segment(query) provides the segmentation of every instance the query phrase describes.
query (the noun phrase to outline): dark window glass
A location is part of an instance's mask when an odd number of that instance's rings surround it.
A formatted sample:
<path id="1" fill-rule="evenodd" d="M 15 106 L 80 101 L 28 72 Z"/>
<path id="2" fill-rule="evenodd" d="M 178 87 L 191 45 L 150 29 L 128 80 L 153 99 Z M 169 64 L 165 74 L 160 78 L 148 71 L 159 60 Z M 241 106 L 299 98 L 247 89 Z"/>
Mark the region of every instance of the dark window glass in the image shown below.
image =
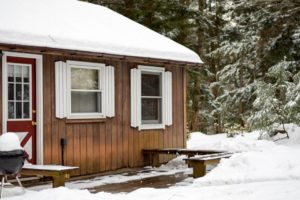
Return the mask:
<path id="1" fill-rule="evenodd" d="M 20 84 L 16 84 L 16 100 L 22 100 L 22 85 Z"/>
<path id="2" fill-rule="evenodd" d="M 23 100 L 29 100 L 29 85 L 27 84 L 22 85 L 24 86 L 24 91 L 23 89 L 24 93 L 23 96 Z"/>
<path id="3" fill-rule="evenodd" d="M 143 74 L 141 75 L 142 87 L 142 96 L 159 96 L 161 95 L 160 88 L 160 82 L 161 76 L 157 74 Z"/>
<path id="4" fill-rule="evenodd" d="M 16 102 L 16 119 L 21 119 L 22 117 L 22 103 L 20 102 Z"/>
<path id="5" fill-rule="evenodd" d="M 142 120 L 143 124 L 155 124 L 160 123 L 162 122 L 161 117 L 161 99 L 151 98 L 143 98 L 142 101 Z"/>
<path id="6" fill-rule="evenodd" d="M 14 119 L 15 117 L 14 110 L 15 112 L 14 107 L 14 102 L 8 102 L 8 118 L 10 119 Z"/>
<path id="7" fill-rule="evenodd" d="M 8 84 L 8 100 L 14 100 L 14 84 Z"/>
<path id="8" fill-rule="evenodd" d="M 29 109 L 30 111 L 29 102 L 24 102 L 23 105 L 24 112 L 23 113 L 23 118 L 29 118 L 30 116 Z"/>

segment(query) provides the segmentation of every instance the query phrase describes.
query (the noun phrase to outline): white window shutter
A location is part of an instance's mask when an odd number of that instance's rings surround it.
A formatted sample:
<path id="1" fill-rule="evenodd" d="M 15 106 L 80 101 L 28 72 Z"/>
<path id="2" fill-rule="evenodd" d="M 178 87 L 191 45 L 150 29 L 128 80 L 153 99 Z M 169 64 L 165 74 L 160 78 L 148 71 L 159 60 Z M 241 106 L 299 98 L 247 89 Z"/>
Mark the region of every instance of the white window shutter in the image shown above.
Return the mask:
<path id="1" fill-rule="evenodd" d="M 141 124 L 141 97 L 141 73 L 139 69 L 131 69 L 131 126 L 134 127 L 139 127 Z"/>
<path id="2" fill-rule="evenodd" d="M 165 119 L 165 125 L 169 126 L 172 125 L 172 72 L 165 72 L 165 102 L 165 113 L 164 111 Z"/>
<path id="3" fill-rule="evenodd" d="M 110 66 L 106 66 L 105 69 L 105 82 L 106 80 L 105 87 L 105 92 L 104 96 L 105 100 L 104 104 L 105 114 L 108 117 L 114 117 L 115 115 L 115 88 L 114 67 Z"/>
<path id="4" fill-rule="evenodd" d="M 56 63 L 55 61 L 55 95 L 56 117 L 59 118 L 65 118 L 67 115 L 67 68 L 66 63 L 61 61 L 57 61 Z"/>

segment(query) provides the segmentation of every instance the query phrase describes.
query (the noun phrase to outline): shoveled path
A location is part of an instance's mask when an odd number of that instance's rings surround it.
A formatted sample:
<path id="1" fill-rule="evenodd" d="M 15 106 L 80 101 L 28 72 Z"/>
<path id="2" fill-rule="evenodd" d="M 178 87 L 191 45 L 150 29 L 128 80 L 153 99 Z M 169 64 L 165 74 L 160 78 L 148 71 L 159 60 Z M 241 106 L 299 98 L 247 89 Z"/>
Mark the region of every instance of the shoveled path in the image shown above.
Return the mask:
<path id="1" fill-rule="evenodd" d="M 183 181 L 184 179 L 188 178 L 188 175 L 183 173 L 176 173 L 178 174 L 169 175 L 165 175 L 147 178 L 121 183 L 108 184 L 91 188 L 87 189 L 93 193 L 104 192 L 115 193 L 126 192 L 130 192 L 140 188 L 144 188 L 148 187 L 155 188 L 167 188 L 174 185 L 179 182 Z"/>

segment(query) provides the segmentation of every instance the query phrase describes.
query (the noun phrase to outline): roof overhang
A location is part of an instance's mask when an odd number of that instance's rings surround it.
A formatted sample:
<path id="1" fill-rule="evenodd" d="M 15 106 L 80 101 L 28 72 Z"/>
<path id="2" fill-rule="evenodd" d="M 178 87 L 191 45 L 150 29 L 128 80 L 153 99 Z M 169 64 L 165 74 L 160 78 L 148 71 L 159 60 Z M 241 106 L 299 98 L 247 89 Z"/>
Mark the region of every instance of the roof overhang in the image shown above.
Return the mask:
<path id="1" fill-rule="evenodd" d="M 196 63 L 180 61 L 172 60 L 159 59 L 153 58 L 139 57 L 122 55 L 118 55 L 96 52 L 92 52 L 75 50 L 63 49 L 53 48 L 47 47 L 31 46 L 15 44 L 6 44 L 0 43 L 0 50 L 20 52 L 33 53 L 50 55 L 71 56 L 77 56 L 86 58 L 103 59 L 109 60 L 120 61 L 135 62 L 141 64 L 152 64 L 152 65 L 156 64 L 163 65 L 161 64 L 170 65 L 174 65 L 184 67 L 200 67 L 204 64 L 202 63 Z"/>

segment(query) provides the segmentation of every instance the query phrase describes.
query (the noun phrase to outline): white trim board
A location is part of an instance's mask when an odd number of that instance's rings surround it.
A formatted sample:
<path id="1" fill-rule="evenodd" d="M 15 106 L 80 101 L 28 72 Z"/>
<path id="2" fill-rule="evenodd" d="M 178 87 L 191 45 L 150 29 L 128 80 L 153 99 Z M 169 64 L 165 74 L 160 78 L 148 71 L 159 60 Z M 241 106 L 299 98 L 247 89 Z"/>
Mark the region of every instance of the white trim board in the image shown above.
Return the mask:
<path id="1" fill-rule="evenodd" d="M 3 118 L 2 122 L 3 132 L 7 132 L 7 114 L 6 116 L 7 110 L 7 84 L 6 80 L 7 68 L 7 56 L 26 58 L 31 58 L 36 60 L 36 103 L 37 125 L 36 136 L 37 142 L 36 146 L 37 164 L 43 164 L 43 59 L 42 55 L 34 54 L 22 53 L 3 51 L 2 62 L 2 96 Z"/>

